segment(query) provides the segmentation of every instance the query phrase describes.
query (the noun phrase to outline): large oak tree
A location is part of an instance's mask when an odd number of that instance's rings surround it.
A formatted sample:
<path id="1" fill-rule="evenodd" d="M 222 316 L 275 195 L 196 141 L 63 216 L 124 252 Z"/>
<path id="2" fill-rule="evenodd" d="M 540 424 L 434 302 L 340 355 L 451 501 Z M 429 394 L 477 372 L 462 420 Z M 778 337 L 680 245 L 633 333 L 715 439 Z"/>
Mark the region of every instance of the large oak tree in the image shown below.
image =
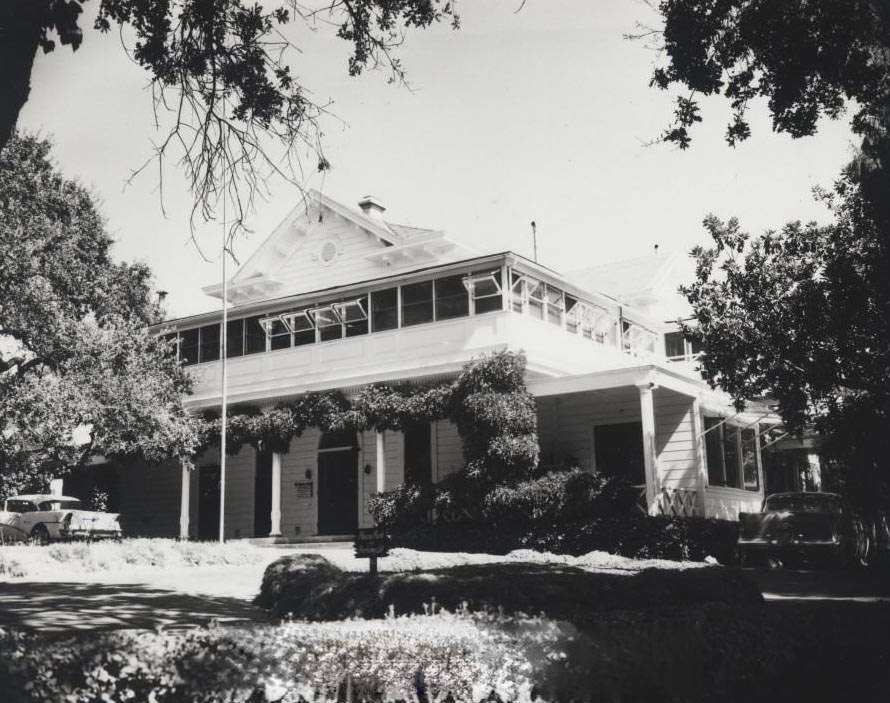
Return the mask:
<path id="1" fill-rule="evenodd" d="M 50 161 L 50 143 L 32 136 L 14 134 L 0 155 L 0 494 L 24 488 L 45 488 L 46 477 L 83 462 L 91 453 L 139 457 L 154 461 L 190 454 L 197 442 L 194 424 L 182 403 L 192 383 L 162 339 L 147 334 L 147 325 L 159 319 L 160 311 L 152 295 L 150 271 L 143 265 L 115 262 L 111 255 L 112 243 L 90 192 L 63 176 Z"/>
<path id="2" fill-rule="evenodd" d="M 665 0 L 658 5 L 664 18 L 663 43 L 665 61 L 654 72 L 652 84 L 663 89 L 680 89 L 673 123 L 662 136 L 685 149 L 691 145 L 691 127 L 702 119 L 698 102 L 701 96 L 723 96 L 733 111 L 725 137 L 732 146 L 752 135 L 746 112 L 753 101 L 766 100 L 774 130 L 798 139 L 816 134 L 820 118 L 837 118 L 852 110 L 851 128 L 861 139 L 860 153 L 842 172 L 832 190 L 818 194 L 828 202 L 833 221 L 826 225 L 793 223 L 756 237 L 748 236 L 734 219 L 724 222 L 710 215 L 704 222 L 714 246 L 696 248 L 697 279 L 685 288 L 698 323 L 686 330 L 705 347 L 701 365 L 706 379 L 729 390 L 741 405 L 743 398 L 766 394 L 777 399 L 784 419 L 792 430 L 815 425 L 825 437 L 824 451 L 844 469 L 834 479 L 861 503 L 887 506 L 890 502 L 890 267 L 890 2 L 873 0 Z"/>

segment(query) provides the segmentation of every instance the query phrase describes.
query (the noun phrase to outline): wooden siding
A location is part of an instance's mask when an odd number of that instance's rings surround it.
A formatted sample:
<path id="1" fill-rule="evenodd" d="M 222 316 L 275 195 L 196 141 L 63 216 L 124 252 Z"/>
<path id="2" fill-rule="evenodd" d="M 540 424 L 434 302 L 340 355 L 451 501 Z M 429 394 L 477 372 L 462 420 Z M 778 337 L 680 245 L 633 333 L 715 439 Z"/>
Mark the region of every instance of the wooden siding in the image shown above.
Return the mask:
<path id="1" fill-rule="evenodd" d="M 288 452 L 282 455 L 281 468 L 281 527 L 282 535 L 290 538 L 317 534 L 317 452 L 320 436 L 318 429 L 309 428 L 299 437 L 292 439 Z M 296 484 L 304 484 L 311 481 L 312 487 L 311 496 L 299 497 Z M 310 471 L 311 479 L 306 478 L 306 471 Z"/>
<path id="2" fill-rule="evenodd" d="M 594 428 L 598 426 L 642 421 L 638 393 L 636 387 L 621 388 L 537 399 L 541 459 L 543 463 L 558 464 L 568 459 L 575 459 L 583 469 L 595 468 Z M 693 399 L 665 389 L 655 389 L 654 394 L 656 461 L 662 487 L 696 489 L 698 466 L 693 415 Z"/>
<path id="3" fill-rule="evenodd" d="M 747 491 L 742 489 L 713 486 L 708 486 L 705 495 L 705 502 L 706 516 L 730 520 L 737 520 L 740 512 L 759 512 L 763 498 L 762 492 Z"/>
<path id="4" fill-rule="evenodd" d="M 388 272 L 381 265 L 367 260 L 366 256 L 383 248 L 383 244 L 373 235 L 330 213 L 326 213 L 323 223 L 312 222 L 281 263 L 270 270 L 271 276 L 285 284 L 280 294 L 286 295 L 313 291 L 379 277 Z M 337 246 L 337 254 L 332 262 L 323 262 L 319 251 L 326 241 L 331 241 Z M 294 226 L 302 229 L 307 223 L 305 219 L 299 217 Z"/>
<path id="5" fill-rule="evenodd" d="M 252 446 L 247 445 L 242 447 L 237 454 L 226 457 L 225 539 L 252 537 L 254 526 L 254 496 L 256 452 Z M 198 518 L 198 487 L 196 470 L 191 484 L 190 499 L 190 536 L 196 535 Z M 199 456 L 195 462 L 195 467 L 220 465 L 219 449 L 209 449 Z M 172 535 L 178 534 L 178 517 L 177 526 Z M 177 496 L 179 495 L 179 484 L 177 484 Z M 177 515 L 179 509 L 177 497 Z"/>
<path id="6" fill-rule="evenodd" d="M 539 433 L 543 463 L 559 464 L 568 459 L 575 460 L 587 471 L 595 467 L 593 432 L 595 426 L 640 421 L 639 395 L 635 387 L 600 391 L 537 399 Z M 656 416 L 656 428 L 659 421 Z"/>
<path id="7" fill-rule="evenodd" d="M 698 463 L 693 410 L 694 400 L 681 394 L 659 388 L 654 391 L 655 429 L 655 440 L 660 488 L 698 490 Z"/>
<path id="8" fill-rule="evenodd" d="M 432 442 L 435 452 L 433 467 L 433 480 L 437 482 L 460 470 L 464 464 L 462 440 L 454 423 L 448 420 L 434 422 L 432 428 L 433 438 Z"/>

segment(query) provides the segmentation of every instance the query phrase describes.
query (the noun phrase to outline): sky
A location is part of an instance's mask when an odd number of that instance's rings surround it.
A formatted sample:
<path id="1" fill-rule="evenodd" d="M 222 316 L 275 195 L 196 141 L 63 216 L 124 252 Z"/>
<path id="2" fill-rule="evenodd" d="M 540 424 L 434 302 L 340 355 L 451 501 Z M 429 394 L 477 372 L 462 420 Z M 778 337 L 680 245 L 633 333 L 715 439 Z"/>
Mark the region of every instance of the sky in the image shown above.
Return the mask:
<path id="1" fill-rule="evenodd" d="M 652 142 L 671 121 L 672 97 L 647 85 L 659 56 L 642 41 L 625 39 L 639 23 L 657 26 L 658 15 L 642 0 L 526 0 L 468 0 L 458 3 L 462 26 L 457 32 L 446 25 L 412 33 L 399 51 L 411 88 L 387 82 L 387 73 L 372 70 L 354 79 L 347 74 L 348 45 L 326 28 L 294 30 L 293 38 L 302 51 L 294 72 L 319 102 L 331 101 L 334 117 L 323 122 L 325 153 L 333 168 L 321 176 L 309 168 L 305 184 L 351 207 L 369 193 L 384 203 L 390 221 L 444 230 L 448 236 L 484 251 L 510 250 L 531 257 L 531 220 L 537 223 L 539 261 L 561 272 L 653 253 L 656 243 L 662 253 L 708 243 L 701 222 L 705 215 L 737 216 L 745 229 L 755 234 L 793 220 L 827 220 L 825 208 L 812 199 L 813 186 L 830 186 L 855 146 L 846 119 L 821 124 L 818 136 L 797 140 L 772 132 L 766 105 L 755 103 L 750 114 L 753 137 L 733 150 L 722 139 L 730 111 L 725 100 L 706 101 L 689 150 Z M 151 155 L 152 138 L 157 140 L 147 74 L 125 56 L 119 35 L 86 31 L 83 45 L 73 56 L 66 46 L 36 58 L 30 96 L 17 126 L 52 138 L 58 168 L 90 187 L 99 196 L 118 259 L 146 261 L 155 273 L 155 287 L 166 292 L 169 318 L 215 309 L 220 302 L 201 293 L 201 287 L 220 282 L 219 222 L 200 226 L 197 235 L 204 257 L 189 238 L 190 196 L 174 163 L 167 164 L 161 209 L 157 168 L 148 169 L 128 184 L 129 175 Z M 279 180 L 248 220 L 252 232 L 236 241 L 235 254 L 242 263 L 300 200 L 293 186 Z M 96 3 L 85 3 L 84 25 L 90 25 Z"/>

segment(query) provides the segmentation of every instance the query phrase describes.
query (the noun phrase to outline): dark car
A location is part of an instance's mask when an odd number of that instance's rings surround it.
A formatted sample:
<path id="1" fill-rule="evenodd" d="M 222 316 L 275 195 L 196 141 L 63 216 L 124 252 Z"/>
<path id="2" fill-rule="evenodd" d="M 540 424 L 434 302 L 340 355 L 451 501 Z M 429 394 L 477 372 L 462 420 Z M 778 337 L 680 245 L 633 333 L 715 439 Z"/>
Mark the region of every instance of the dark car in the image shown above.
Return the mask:
<path id="1" fill-rule="evenodd" d="M 775 493 L 765 499 L 760 513 L 741 513 L 738 546 L 742 566 L 758 558 L 772 565 L 796 566 L 801 563 L 826 563 L 836 565 L 867 565 L 870 556 L 872 544 L 870 531 L 864 522 L 839 495 L 832 493 L 812 492 Z"/>

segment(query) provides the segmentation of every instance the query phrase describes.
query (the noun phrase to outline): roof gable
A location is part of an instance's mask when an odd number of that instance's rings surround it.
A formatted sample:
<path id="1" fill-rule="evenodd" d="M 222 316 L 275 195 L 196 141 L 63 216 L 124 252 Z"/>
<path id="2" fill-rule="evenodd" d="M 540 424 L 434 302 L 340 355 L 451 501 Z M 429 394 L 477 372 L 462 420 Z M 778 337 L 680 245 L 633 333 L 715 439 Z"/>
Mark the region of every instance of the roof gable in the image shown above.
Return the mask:
<path id="1" fill-rule="evenodd" d="M 386 222 L 348 208 L 316 191 L 309 191 L 228 281 L 227 298 L 235 305 L 313 291 L 383 276 L 396 270 L 451 261 L 476 253 L 445 237 L 442 232 Z M 204 287 L 206 294 L 222 298 L 222 284 Z"/>

